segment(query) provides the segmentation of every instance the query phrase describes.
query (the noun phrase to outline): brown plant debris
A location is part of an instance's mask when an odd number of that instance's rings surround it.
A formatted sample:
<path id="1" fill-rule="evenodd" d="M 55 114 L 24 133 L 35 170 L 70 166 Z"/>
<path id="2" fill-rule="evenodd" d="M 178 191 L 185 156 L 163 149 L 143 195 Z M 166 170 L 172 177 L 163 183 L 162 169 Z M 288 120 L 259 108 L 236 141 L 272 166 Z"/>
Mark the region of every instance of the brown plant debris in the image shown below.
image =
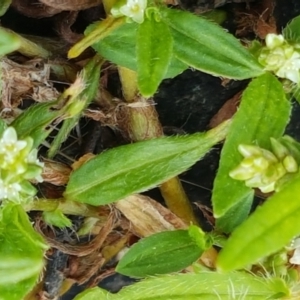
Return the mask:
<path id="1" fill-rule="evenodd" d="M 163 231 L 187 228 L 187 225 L 179 218 L 168 209 L 163 206 L 156 201 L 146 196 L 140 195 L 133 195 L 125 198 L 115 203 L 115 207 L 122 212 L 123 215 L 129 220 L 131 224 L 130 229 L 134 234 L 140 237 L 145 237 L 150 235 L 156 233 Z"/>
<path id="2" fill-rule="evenodd" d="M 49 80 L 50 76 L 50 65 L 39 59 L 30 60 L 25 64 L 19 64 L 7 58 L 2 58 L 0 62 L 2 71 L 2 102 L 3 108 L 14 108 L 20 105 L 21 101 L 25 98 L 30 98 L 38 102 L 44 102 L 55 99 L 59 96 L 59 92 L 55 89 Z"/>

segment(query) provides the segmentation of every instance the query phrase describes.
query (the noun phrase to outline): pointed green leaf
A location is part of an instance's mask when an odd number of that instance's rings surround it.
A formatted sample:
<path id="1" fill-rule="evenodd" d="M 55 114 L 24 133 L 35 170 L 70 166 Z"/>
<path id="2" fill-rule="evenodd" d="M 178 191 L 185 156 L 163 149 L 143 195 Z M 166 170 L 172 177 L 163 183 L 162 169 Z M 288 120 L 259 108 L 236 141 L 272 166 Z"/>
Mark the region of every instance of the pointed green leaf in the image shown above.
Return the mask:
<path id="1" fill-rule="evenodd" d="M 180 271 L 189 266 L 199 258 L 205 249 L 198 246 L 194 238 L 192 238 L 187 230 L 178 230 L 176 231 L 171 231 L 161 232 L 142 239 L 131 247 L 129 250 L 121 260 L 117 266 L 116 271 L 122 274 L 132 277 L 145 277 L 153 275 L 170 273 Z M 202 240 L 205 240 L 204 235 Z"/>
<path id="2" fill-rule="evenodd" d="M 19 38 L 14 34 L 2 28 L 0 28 L 0 57 L 5 55 L 16 50 L 20 47 L 21 43 Z"/>
<path id="3" fill-rule="evenodd" d="M 11 4 L 12 0 L 2 0 L 0 4 L 0 16 L 3 16 L 4 15 Z"/>
<path id="4" fill-rule="evenodd" d="M 250 212 L 252 206 L 253 200 L 253 193 L 249 193 L 240 201 L 232 207 L 221 217 L 216 219 L 215 226 L 218 231 L 225 233 L 230 233 L 237 227 L 245 220 L 246 220 Z"/>
<path id="5" fill-rule="evenodd" d="M 199 133 L 188 136 L 165 137 L 136 143 L 115 148 L 107 151 L 97 156 L 72 173 L 64 195 L 67 199 L 95 205 L 107 204 L 121 199 L 132 194 L 148 190 L 184 171 L 201 158 L 215 144 L 225 138 L 230 123 L 226 122 L 206 133 Z"/>
<path id="6" fill-rule="evenodd" d="M 47 224 L 51 226 L 52 225 L 59 227 L 59 228 L 70 227 L 72 226 L 72 223 L 70 219 L 66 217 L 60 209 L 55 209 L 57 210 L 49 211 L 44 211 L 42 215 L 43 219 Z"/>
<path id="7" fill-rule="evenodd" d="M 136 71 L 137 69 L 136 41 L 137 37 L 137 33 L 138 23 L 126 23 L 119 28 L 115 30 L 108 36 L 98 43 L 94 43 L 92 47 L 102 56 L 108 60 L 116 64 L 127 68 Z M 166 73 L 164 74 L 164 78 L 171 78 L 183 72 L 189 66 L 178 60 L 172 53 L 170 62 Z M 87 34 L 94 28 L 95 24 L 92 24 L 87 28 L 86 33 Z"/>
<path id="8" fill-rule="evenodd" d="M 168 68 L 171 59 L 173 47 L 173 40 L 169 28 L 165 23 L 156 21 L 154 17 L 150 19 L 146 18 L 142 24 L 138 27 L 136 51 L 137 59 L 137 66 L 138 84 L 141 94 L 146 97 L 152 96 L 157 90 L 159 85 L 163 79 Z"/>
<path id="9" fill-rule="evenodd" d="M 155 277 L 144 280 L 124 288 L 116 294 L 108 293 L 98 287 L 78 295 L 74 300 L 94 300 L 99 299 L 114 300 L 169 300 L 173 299 L 180 300 L 232 300 L 236 299 L 253 300 L 258 300 L 275 299 L 275 294 L 277 290 L 274 286 L 272 279 L 262 278 L 241 272 L 237 272 L 224 274 L 220 274 L 216 272 L 204 272 L 197 274 L 181 274 Z M 285 284 L 282 284 L 282 296 L 288 296 Z"/>
<path id="10" fill-rule="evenodd" d="M 233 232 L 219 256 L 217 263 L 219 268 L 226 271 L 242 268 L 256 262 L 262 258 L 279 250 L 288 244 L 292 238 L 300 234 L 300 175 L 298 174 L 296 178 L 286 185 L 283 190 L 275 194 L 271 197 L 260 207 L 240 226 Z"/>
<path id="11" fill-rule="evenodd" d="M 282 32 L 286 40 L 292 43 L 299 43 L 300 41 L 300 16 L 296 16 L 298 17 L 293 18 L 287 25 Z"/>
<path id="12" fill-rule="evenodd" d="M 229 177 L 229 172 L 237 166 L 242 161 L 242 156 L 238 151 L 238 145 L 243 144 L 256 144 L 263 148 L 270 149 L 270 137 L 278 138 L 282 136 L 289 119 L 291 108 L 291 104 L 286 98 L 281 84 L 271 73 L 266 73 L 251 82 L 243 94 L 240 106 L 233 119 L 233 123 L 222 150 L 220 163 L 217 175 L 214 184 L 212 199 L 214 210 L 214 214 L 217 218 L 222 216 L 232 207 L 244 199 L 253 196 L 253 190 L 247 187 L 243 181 L 238 181 Z"/>
<path id="13" fill-rule="evenodd" d="M 214 23 L 205 19 L 189 13 L 185 11 L 166 8 L 161 10 L 162 14 L 162 21 L 166 22 L 170 27 L 174 42 L 174 53 L 176 57 L 186 64 L 194 68 L 216 76 L 221 76 L 229 78 L 240 79 L 255 77 L 260 75 L 264 72 L 262 67 L 252 55 L 242 46 L 238 40 L 228 33 L 222 28 Z"/>
<path id="14" fill-rule="evenodd" d="M 0 221 L 0 254 L 1 258 L 0 265 L 0 299 L 17 300 L 22 299 L 33 287 L 37 280 L 44 265 L 43 255 L 47 247 L 42 238 L 32 227 L 27 215 L 21 206 L 12 204 L 8 204 L 1 210 Z"/>
<path id="15" fill-rule="evenodd" d="M 29 136 L 34 139 L 34 148 L 38 147 L 46 138 L 50 133 L 53 129 L 49 126 L 53 121 L 61 115 L 60 111 L 53 109 L 54 104 L 55 106 L 56 101 L 51 101 L 53 102 L 42 103 L 34 105 L 30 107 L 25 111 L 16 119 L 12 122 L 11 126 L 15 128 L 18 134 L 18 139 L 23 139 Z"/>

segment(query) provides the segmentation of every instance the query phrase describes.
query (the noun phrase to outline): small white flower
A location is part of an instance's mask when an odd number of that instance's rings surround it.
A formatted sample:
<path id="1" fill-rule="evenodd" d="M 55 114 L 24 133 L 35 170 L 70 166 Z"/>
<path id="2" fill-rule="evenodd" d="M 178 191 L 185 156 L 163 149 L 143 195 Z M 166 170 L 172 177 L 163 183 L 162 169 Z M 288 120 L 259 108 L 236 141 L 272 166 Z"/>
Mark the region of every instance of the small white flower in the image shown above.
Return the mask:
<path id="1" fill-rule="evenodd" d="M 7 183 L 4 181 L 0 179 L 0 198 L 4 200 L 8 199 L 9 200 L 14 201 L 18 201 L 19 196 L 19 192 L 20 192 L 22 188 L 18 182 L 12 183 Z"/>
<path id="2" fill-rule="evenodd" d="M 29 197 L 34 195 L 35 191 L 34 187 L 30 184 L 28 180 L 32 180 L 42 181 L 41 172 L 42 172 L 43 164 L 37 158 L 37 150 L 32 148 L 33 144 L 33 140 L 29 137 L 23 140 L 18 140 L 16 130 L 12 127 L 8 127 L 3 133 L 2 137 L 0 139 L 0 200 L 6 200 L 19 203 Z"/>
<path id="3" fill-rule="evenodd" d="M 145 10 L 147 6 L 147 0 L 127 0 L 127 2 L 123 5 L 118 8 L 113 8 L 111 11 L 112 15 L 116 17 L 122 16 L 126 16 L 131 19 L 135 22 L 140 24 L 143 23 L 144 19 Z"/>
<path id="4" fill-rule="evenodd" d="M 277 47 L 282 45 L 284 42 L 285 41 L 283 35 L 272 34 L 268 34 L 265 39 L 266 45 L 269 49 L 273 49 Z"/>
<path id="5" fill-rule="evenodd" d="M 19 156 L 21 150 L 22 150 L 27 146 L 27 142 L 25 141 L 20 141 L 17 139 L 17 135 L 15 129 L 12 127 L 8 127 L 4 132 L 2 137 L 0 141 L 0 156 L 2 159 L 3 167 L 13 164 L 17 156 Z"/>

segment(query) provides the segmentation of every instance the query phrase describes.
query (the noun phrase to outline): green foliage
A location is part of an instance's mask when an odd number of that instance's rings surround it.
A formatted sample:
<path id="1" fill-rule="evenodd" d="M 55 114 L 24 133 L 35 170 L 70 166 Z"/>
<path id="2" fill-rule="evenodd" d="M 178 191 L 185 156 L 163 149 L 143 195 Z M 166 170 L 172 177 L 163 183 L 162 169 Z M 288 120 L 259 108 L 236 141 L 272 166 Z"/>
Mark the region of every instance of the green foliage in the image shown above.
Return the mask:
<path id="1" fill-rule="evenodd" d="M 93 48 L 102 56 L 116 64 L 130 69 L 136 71 L 137 69 L 137 58 L 135 50 L 136 45 L 138 25 L 135 23 L 125 23 L 124 25 L 118 28 L 112 32 L 102 40 L 93 44 Z M 172 54 L 170 64 L 169 62 L 168 68 L 165 74 L 164 73 L 164 78 L 172 78 L 181 73 L 189 67 L 179 60 Z M 86 29 L 85 34 L 90 34 L 96 26 L 97 23 L 91 25 Z M 120 49 L 123 52 L 120 56 Z"/>
<path id="2" fill-rule="evenodd" d="M 278 292 L 271 279 L 260 278 L 243 272 L 238 272 L 222 274 L 215 272 L 204 272 L 197 274 L 181 274 L 170 276 L 160 276 L 144 280 L 133 285 L 124 288 L 116 294 L 111 294 L 99 288 L 95 288 L 84 292 L 76 297 L 75 300 L 94 300 L 98 299 L 117 300 L 153 300 L 157 299 L 164 300 L 174 299 L 179 300 L 195 300 L 199 299 L 208 300 L 232 300 L 236 299 L 257 300 L 276 299 Z M 282 290 L 282 296 L 288 295 L 285 285 L 283 283 Z"/>
<path id="3" fill-rule="evenodd" d="M 230 124 L 226 122 L 206 133 L 198 133 L 187 136 L 166 137 L 144 141 L 112 149 L 101 154 L 90 160 L 78 169 L 72 173 L 64 195 L 68 199 L 94 205 L 101 205 L 110 203 L 121 199 L 132 194 L 148 190 L 184 171 L 206 154 L 214 144 L 224 139 L 227 133 Z"/>
<path id="4" fill-rule="evenodd" d="M 258 76 L 263 73 L 263 69 L 254 57 L 231 35 L 225 32 L 221 27 L 206 19 L 183 11 L 166 8 L 154 9 L 155 17 L 147 19 L 141 24 L 123 24 L 111 31 L 105 36 L 94 40 L 93 47 L 105 58 L 115 63 L 137 71 L 139 88 L 142 95 L 148 97 L 153 95 L 162 79 L 175 76 L 189 66 L 213 75 L 237 79 L 244 79 Z M 91 25 L 85 32 L 87 40 L 101 27 L 101 23 Z"/>
<path id="5" fill-rule="evenodd" d="M 72 226 L 72 224 L 71 220 L 66 217 L 62 212 L 61 210 L 57 209 L 53 211 L 44 211 L 43 214 L 43 220 L 49 225 L 53 225 L 59 227 L 59 228 L 70 227 Z"/>
<path id="6" fill-rule="evenodd" d="M 283 34 L 284 36 L 287 40 L 288 41 L 292 43 L 299 43 L 300 41 L 300 16 L 298 16 L 293 19 L 287 25 L 283 30 Z"/>
<path id="7" fill-rule="evenodd" d="M 238 40 L 231 35 L 227 33 L 219 26 L 203 18 L 192 15 L 187 12 L 165 8 L 162 11 L 162 19 L 170 26 L 174 41 L 174 53 L 177 58 L 188 65 L 194 68 L 216 76 L 222 76 L 228 78 L 242 79 L 260 76 L 263 72 L 262 68 L 254 57 L 240 44 Z"/>
<path id="8" fill-rule="evenodd" d="M 27 215 L 20 205 L 8 204 L 1 209 L 0 216 L 0 253 L 1 257 L 0 268 L 0 298 L 7 300 L 20 300 L 29 292 L 37 281 L 44 264 L 43 258 L 44 252 L 47 248 L 47 247 L 40 235 L 35 232 L 29 220 Z"/>
<path id="9" fill-rule="evenodd" d="M 198 259 L 206 248 L 207 240 L 204 233 L 201 235 L 197 227 L 192 225 L 192 230 L 182 230 L 161 232 L 142 239 L 131 247 L 130 249 L 121 260 L 117 266 L 116 271 L 122 274 L 132 277 L 144 277 L 154 275 L 171 273 L 179 271 L 190 265 Z"/>
<path id="10" fill-rule="evenodd" d="M 280 191 L 272 196 L 258 209 L 240 226 L 233 232 L 219 256 L 218 265 L 220 269 L 228 271 L 243 268 L 249 265 L 257 262 L 262 258 L 279 250 L 290 242 L 292 238 L 300 234 L 300 174 Z"/>
<path id="11" fill-rule="evenodd" d="M 58 102 L 54 101 L 53 102 L 49 102 L 36 104 L 30 107 L 26 110 L 16 119 L 12 122 L 11 126 L 14 127 L 17 132 L 20 139 L 23 139 L 29 136 L 33 139 L 34 143 L 33 148 L 38 147 L 46 138 L 52 130 L 51 123 L 61 115 L 60 111 L 52 108 Z"/>
<path id="12" fill-rule="evenodd" d="M 3 16 L 4 15 L 11 4 L 12 0 L 2 0 L 0 4 L 0 16 Z"/>
<path id="13" fill-rule="evenodd" d="M 2 28 L 0 28 L 0 57 L 1 57 L 7 54 L 16 50 L 20 47 L 21 43 L 18 37 L 15 35 Z M 1 10 L 1 6 L 0 8 Z"/>
<path id="14" fill-rule="evenodd" d="M 229 176 L 229 172 L 235 168 L 242 160 L 242 156 L 238 151 L 239 144 L 250 144 L 254 143 L 266 149 L 270 149 L 270 137 L 279 138 L 283 133 L 289 119 L 291 108 L 290 102 L 286 98 L 281 84 L 271 73 L 266 73 L 251 82 L 243 94 L 240 106 L 238 111 L 234 117 L 232 126 L 225 143 L 222 151 L 219 169 L 214 184 L 212 200 L 214 209 L 214 215 L 218 218 L 222 217 L 231 207 L 249 197 L 253 196 L 253 190 L 245 186 L 245 182 L 234 180 Z"/>
<path id="15" fill-rule="evenodd" d="M 169 28 L 165 23 L 156 21 L 154 17 L 152 18 L 148 18 L 139 26 L 137 34 L 137 43 L 136 47 L 137 63 L 138 84 L 142 95 L 150 97 L 155 93 L 160 83 L 163 79 L 165 75 L 172 57 L 173 40 Z"/>

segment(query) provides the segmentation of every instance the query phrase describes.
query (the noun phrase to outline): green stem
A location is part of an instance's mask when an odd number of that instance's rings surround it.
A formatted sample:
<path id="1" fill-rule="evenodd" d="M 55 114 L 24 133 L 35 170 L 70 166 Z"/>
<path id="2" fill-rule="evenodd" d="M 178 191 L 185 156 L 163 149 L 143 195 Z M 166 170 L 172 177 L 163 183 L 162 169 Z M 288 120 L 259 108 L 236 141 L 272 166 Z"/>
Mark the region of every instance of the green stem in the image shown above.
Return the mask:
<path id="1" fill-rule="evenodd" d="M 159 121 L 157 113 L 151 99 L 149 100 L 137 95 L 137 81 L 132 79 L 136 78 L 136 73 L 125 68 L 119 68 L 119 73 L 122 85 L 124 98 L 128 104 L 125 108 L 125 118 L 122 114 L 120 124 L 124 132 L 126 132 L 129 138 L 134 141 L 139 141 L 159 137 L 163 135 L 162 127 Z M 197 221 L 192 209 L 191 205 L 179 179 L 175 177 L 164 183 L 160 186 L 160 190 L 169 209 L 188 224 L 192 223 L 197 224 Z"/>

